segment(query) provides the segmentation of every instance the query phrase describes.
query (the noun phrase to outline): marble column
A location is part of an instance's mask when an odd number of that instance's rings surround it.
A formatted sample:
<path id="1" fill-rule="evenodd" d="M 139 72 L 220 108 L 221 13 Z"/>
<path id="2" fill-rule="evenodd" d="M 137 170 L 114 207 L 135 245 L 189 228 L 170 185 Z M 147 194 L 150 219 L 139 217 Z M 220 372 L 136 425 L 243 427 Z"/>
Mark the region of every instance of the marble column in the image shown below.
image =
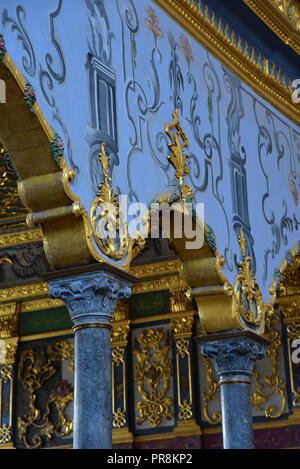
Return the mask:
<path id="1" fill-rule="evenodd" d="M 110 270 L 97 270 L 79 273 L 74 275 L 60 276 L 56 273 L 56 278 L 48 278 L 51 297 L 62 299 L 68 308 L 73 324 L 73 329 L 75 333 L 75 365 L 74 388 L 74 421 L 73 444 L 74 449 L 110 449 L 112 445 L 112 388 L 111 365 L 111 350 L 110 335 L 111 321 L 116 302 L 120 299 L 129 297 L 131 293 L 131 276 L 125 274 L 118 275 Z"/>
<path id="2" fill-rule="evenodd" d="M 252 413 L 250 388 L 251 382 L 251 376 L 255 361 L 264 357 L 268 341 L 262 337 L 249 331 L 235 331 L 233 332 L 213 334 L 206 336 L 198 337 L 197 340 L 201 348 L 202 355 L 211 358 L 215 367 L 219 380 L 221 399 L 223 442 L 224 449 L 254 449 Z"/>

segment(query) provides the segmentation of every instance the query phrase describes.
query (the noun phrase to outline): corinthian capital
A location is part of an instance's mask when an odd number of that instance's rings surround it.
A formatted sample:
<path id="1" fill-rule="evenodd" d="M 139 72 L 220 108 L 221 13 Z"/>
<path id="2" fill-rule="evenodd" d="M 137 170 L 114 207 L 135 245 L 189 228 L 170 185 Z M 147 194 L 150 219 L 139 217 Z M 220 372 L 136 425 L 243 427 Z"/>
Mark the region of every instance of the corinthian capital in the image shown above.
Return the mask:
<path id="1" fill-rule="evenodd" d="M 71 276 L 48 280 L 50 289 L 50 296 L 53 298 L 60 298 L 66 305 L 75 327 L 91 324 L 97 324 L 109 325 L 114 312 L 116 302 L 121 299 L 128 298 L 131 294 L 131 283 L 126 279 L 120 278 L 116 275 L 110 272 L 104 271 L 93 271 Z"/>

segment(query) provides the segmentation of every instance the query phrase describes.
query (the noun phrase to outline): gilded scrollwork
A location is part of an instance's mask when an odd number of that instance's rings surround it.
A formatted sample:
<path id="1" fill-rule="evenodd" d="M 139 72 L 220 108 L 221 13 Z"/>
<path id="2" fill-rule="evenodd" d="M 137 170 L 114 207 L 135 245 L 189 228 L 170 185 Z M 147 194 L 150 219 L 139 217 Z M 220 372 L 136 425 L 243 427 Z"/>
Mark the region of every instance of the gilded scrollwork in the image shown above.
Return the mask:
<path id="1" fill-rule="evenodd" d="M 221 411 L 219 410 L 215 411 L 212 416 L 209 407 L 210 402 L 216 400 L 219 405 L 220 399 L 220 387 L 218 383 L 215 379 L 213 375 L 213 367 L 212 360 L 207 357 L 202 357 L 206 368 L 206 373 L 207 387 L 202 391 L 201 396 L 203 400 L 203 411 L 205 419 L 211 424 L 217 424 L 221 423 Z"/>
<path id="2" fill-rule="evenodd" d="M 0 371 L 0 445 L 4 445 L 12 442 L 12 419 L 13 391 L 13 365 L 7 363 L 1 366 Z"/>
<path id="3" fill-rule="evenodd" d="M 100 183 L 97 196 L 92 203 L 90 209 L 90 217 L 92 233 L 95 241 L 101 252 L 106 256 L 117 261 L 121 260 L 130 255 L 134 257 L 142 250 L 145 245 L 145 240 L 141 234 L 137 233 L 135 238 L 131 238 L 128 229 L 126 221 L 120 209 L 119 203 L 117 199 L 117 195 L 111 185 L 111 180 L 109 173 L 110 162 L 105 150 L 105 144 L 102 142 L 101 151 L 99 157 L 104 178 L 104 181 Z"/>
<path id="4" fill-rule="evenodd" d="M 170 346 L 171 348 L 169 331 L 165 331 L 161 328 L 155 329 L 145 329 L 135 341 L 134 348 L 134 353 L 137 359 L 134 368 L 135 373 L 134 378 L 138 386 L 138 391 L 142 398 L 136 405 L 136 409 L 138 413 L 137 422 L 145 422 L 147 419 L 152 427 L 158 427 L 161 423 L 163 417 L 169 420 L 173 417 L 172 406 L 173 408 L 173 400 L 168 394 L 172 372 L 172 360 L 169 356 Z"/>
<path id="5" fill-rule="evenodd" d="M 272 315 L 267 315 L 266 324 L 266 330 L 264 336 L 271 342 L 266 351 L 266 358 L 269 358 L 266 375 L 262 377 L 255 364 L 253 372 L 253 381 L 254 391 L 251 396 L 251 404 L 256 411 L 263 411 L 267 418 L 278 418 L 283 415 L 287 404 L 286 391 L 286 385 L 284 379 L 279 376 L 279 372 L 278 365 L 279 355 L 282 345 L 282 340 L 279 331 L 275 329 L 275 324 L 280 324 L 280 317 L 278 313 L 272 313 Z M 215 401 L 220 407 L 220 387 L 217 381 L 214 377 L 212 360 L 207 357 L 201 357 L 204 361 L 206 372 L 207 387 L 202 391 L 201 396 L 203 400 L 203 413 L 207 421 L 212 424 L 219 424 L 221 421 L 221 411 L 217 410 L 211 415 L 210 406 Z M 277 396 L 276 405 L 271 401 L 275 402 L 274 397 Z M 264 370 L 267 368 L 265 364 Z"/>
<path id="6" fill-rule="evenodd" d="M 74 358 L 74 345 L 65 340 L 61 340 L 44 350 L 27 349 L 22 353 L 18 369 L 18 377 L 22 384 L 29 389 L 29 411 L 26 415 L 18 417 L 18 428 L 19 436 L 27 448 L 33 449 L 40 448 L 44 442 L 44 438 L 51 439 L 56 435 L 61 436 L 69 435 L 73 429 L 73 422 L 68 420 L 65 415 L 65 411 L 68 404 L 74 398 L 72 385 L 65 380 L 61 380 L 57 382 L 46 403 L 45 409 L 40 409 L 39 404 L 38 393 L 43 387 L 57 372 L 57 362 L 64 360 L 71 360 L 70 371 L 72 368 L 72 362 Z M 56 407 L 58 416 L 54 423 L 51 413 L 51 404 Z"/>
<path id="7" fill-rule="evenodd" d="M 269 374 L 264 378 L 264 382 L 262 385 L 259 381 L 259 374 L 255 365 L 253 373 L 256 390 L 251 397 L 251 401 L 256 410 L 262 410 L 261 406 L 269 401 L 272 396 L 278 395 L 280 398 L 281 404 L 278 409 L 274 404 L 267 405 L 264 412 L 267 418 L 278 418 L 283 414 L 287 403 L 286 392 L 286 385 L 284 379 L 279 376 L 278 363 L 279 353 L 282 346 L 282 340 L 279 332 L 275 329 L 274 324 L 280 324 L 280 315 L 274 312 L 266 317 L 266 330 L 264 336 L 271 342 L 266 351 L 266 357 L 271 359 L 271 369 Z M 269 391 L 264 389 L 269 387 Z"/>
<path id="8" fill-rule="evenodd" d="M 178 412 L 179 419 L 184 421 L 189 420 L 193 417 L 193 409 L 192 380 L 191 361 L 190 346 L 190 342 L 189 338 L 183 337 L 176 341 L 176 362 L 177 380 L 178 400 L 179 414 Z M 188 386 L 188 399 L 182 399 L 181 392 L 182 394 L 181 382 L 180 359 L 187 360 Z"/>
<path id="9" fill-rule="evenodd" d="M 127 414 L 126 383 L 126 372 L 125 351 L 125 347 L 117 346 L 112 349 L 112 405 L 113 423 L 113 427 L 118 429 L 122 428 L 127 425 Z M 122 407 L 116 407 L 117 397 L 117 387 L 121 387 L 122 401 Z M 119 383 L 115 383 L 115 369 L 121 367 L 122 381 Z"/>

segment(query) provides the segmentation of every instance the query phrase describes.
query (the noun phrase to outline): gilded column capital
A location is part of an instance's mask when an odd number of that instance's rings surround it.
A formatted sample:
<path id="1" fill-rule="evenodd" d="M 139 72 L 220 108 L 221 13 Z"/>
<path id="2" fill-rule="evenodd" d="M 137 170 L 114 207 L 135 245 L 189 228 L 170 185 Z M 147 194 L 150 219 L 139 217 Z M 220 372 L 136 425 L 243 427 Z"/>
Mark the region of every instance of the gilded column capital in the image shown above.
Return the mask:
<path id="1" fill-rule="evenodd" d="M 192 312 L 188 313 L 182 313 L 182 315 L 178 316 L 172 317 L 170 321 L 171 328 L 173 329 L 174 333 L 174 338 L 189 337 L 192 335 L 192 328 L 194 321 L 194 314 L 195 313 Z"/>
<path id="2" fill-rule="evenodd" d="M 77 275 L 48 280 L 50 289 L 49 293 L 52 298 L 60 298 L 67 305 L 71 319 L 74 325 L 74 330 L 84 327 L 96 326 L 101 327 L 110 327 L 110 322 L 113 316 L 116 302 L 121 299 L 128 298 L 131 294 L 131 283 L 126 279 L 118 277 L 116 274 L 102 270 L 82 273 Z"/>

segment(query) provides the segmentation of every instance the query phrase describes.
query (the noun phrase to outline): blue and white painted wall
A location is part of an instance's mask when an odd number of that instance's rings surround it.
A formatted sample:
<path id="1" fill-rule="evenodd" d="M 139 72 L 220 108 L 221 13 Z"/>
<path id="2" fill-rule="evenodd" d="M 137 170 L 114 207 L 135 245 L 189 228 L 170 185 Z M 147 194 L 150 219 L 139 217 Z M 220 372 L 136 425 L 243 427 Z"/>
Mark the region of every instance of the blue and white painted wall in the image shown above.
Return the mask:
<path id="1" fill-rule="evenodd" d="M 219 252 L 226 257 L 224 272 L 232 282 L 237 272 L 240 255 L 238 236 L 242 226 L 247 240 L 248 253 L 252 258 L 256 276 L 265 300 L 269 299 L 269 289 L 274 272 L 286 254 L 299 240 L 300 140 L 300 129 L 237 78 L 151 0 L 35 0 L 0 0 L 1 30 L 4 35 L 8 52 L 17 66 L 34 88 L 40 107 L 51 125 L 64 141 L 66 161 L 78 174 L 71 185 L 88 211 L 102 178 L 98 155 L 103 141 L 110 156 L 112 184 L 120 194 L 127 194 L 132 202 L 138 201 L 149 205 L 156 195 L 169 189 L 175 173 L 168 159 L 168 142 L 164 130 L 175 109 L 179 108 L 179 117 L 190 144 L 188 149 L 190 173 L 184 181 L 193 188 L 195 201 L 205 203 L 205 222 L 214 228 Z"/>

